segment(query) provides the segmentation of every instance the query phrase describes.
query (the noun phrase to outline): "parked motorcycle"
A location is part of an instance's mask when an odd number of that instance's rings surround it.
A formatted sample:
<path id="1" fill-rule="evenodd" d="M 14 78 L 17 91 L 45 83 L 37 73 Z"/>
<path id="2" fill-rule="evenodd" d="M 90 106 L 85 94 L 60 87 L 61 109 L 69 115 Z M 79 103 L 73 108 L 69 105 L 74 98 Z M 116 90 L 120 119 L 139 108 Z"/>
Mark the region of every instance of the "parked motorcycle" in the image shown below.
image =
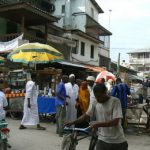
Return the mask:
<path id="1" fill-rule="evenodd" d="M 0 121 L 0 150 L 7 150 L 8 146 L 9 148 L 10 146 L 8 143 L 9 132 L 10 132 L 9 128 L 7 128 L 8 123 L 5 121 Z"/>

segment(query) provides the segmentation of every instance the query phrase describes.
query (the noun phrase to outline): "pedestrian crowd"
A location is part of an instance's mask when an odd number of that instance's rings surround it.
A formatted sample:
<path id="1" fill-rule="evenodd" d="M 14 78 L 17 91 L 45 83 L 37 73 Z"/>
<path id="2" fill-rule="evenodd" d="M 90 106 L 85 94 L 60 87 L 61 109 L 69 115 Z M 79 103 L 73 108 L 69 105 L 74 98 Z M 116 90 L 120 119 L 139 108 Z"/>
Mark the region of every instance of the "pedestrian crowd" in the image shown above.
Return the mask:
<path id="1" fill-rule="evenodd" d="M 94 76 L 89 76 L 84 79 L 76 79 L 74 74 L 70 74 L 69 76 L 65 75 L 62 76 L 60 82 L 57 84 L 55 93 L 56 119 L 56 133 L 62 138 L 64 131 L 64 125 L 68 126 L 84 128 L 89 126 L 94 131 L 98 131 L 98 141 L 96 146 L 96 150 L 113 150 L 111 149 L 120 150 L 128 150 L 128 144 L 125 138 L 124 134 L 126 119 L 126 113 L 128 106 L 128 100 L 127 96 L 131 94 L 131 88 L 126 84 L 122 82 L 120 78 L 117 78 L 116 81 L 110 79 L 106 81 L 103 77 L 98 83 L 94 82 L 96 81 Z M 38 110 L 37 103 L 37 99 L 38 95 L 36 87 L 36 74 L 33 73 L 30 80 L 26 82 L 26 93 L 24 103 L 24 113 L 19 129 L 25 129 L 29 126 L 36 126 L 40 130 L 46 130 L 46 128 L 40 125 L 39 120 Z M 4 109 L 8 104 L 5 96 L 1 88 L 0 90 L 0 119 L 5 119 L 5 113 Z M 150 113 L 149 115 L 150 109 L 149 100 L 147 99 L 147 105 L 143 109 L 147 114 L 148 118 L 147 125 L 148 129 L 150 125 Z M 143 84 L 143 86 L 148 86 L 148 82 L 147 84 Z M 93 121 L 92 125 L 89 123 Z"/>

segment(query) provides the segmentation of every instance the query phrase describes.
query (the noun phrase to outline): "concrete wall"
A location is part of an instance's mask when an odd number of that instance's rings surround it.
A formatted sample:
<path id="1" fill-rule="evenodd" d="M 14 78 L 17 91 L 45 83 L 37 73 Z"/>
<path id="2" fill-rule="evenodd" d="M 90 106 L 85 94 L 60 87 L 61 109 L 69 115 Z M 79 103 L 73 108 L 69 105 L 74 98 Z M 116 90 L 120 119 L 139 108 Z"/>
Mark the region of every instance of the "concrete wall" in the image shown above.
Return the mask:
<path id="1" fill-rule="evenodd" d="M 76 15 L 72 17 L 72 25 L 73 29 L 78 29 L 84 32 L 86 32 L 85 26 L 86 24 L 86 15 Z"/>
<path id="2" fill-rule="evenodd" d="M 86 11 L 86 7 L 85 3 L 86 5 L 86 0 L 72 0 L 72 6 L 71 4 L 72 13 L 75 13 L 79 12 L 77 13 L 81 12 L 85 12 Z"/>
<path id="3" fill-rule="evenodd" d="M 95 20 L 98 22 L 98 16 L 99 14 L 97 10 L 93 5 L 90 0 L 86 0 L 86 7 L 85 12 Z M 94 11 L 94 16 L 90 15 L 92 14 L 92 10 L 91 12 L 92 8 Z"/>
<path id="4" fill-rule="evenodd" d="M 54 24 L 60 27 L 63 27 L 64 23 L 64 18 L 65 14 L 62 14 L 62 5 L 65 5 L 65 1 L 67 0 L 56 0 L 54 3 L 55 6 L 55 10 L 53 14 L 55 16 L 60 18 L 62 18 L 58 21 L 59 22 Z"/>
<path id="5" fill-rule="evenodd" d="M 54 23 L 60 27 L 64 27 L 64 24 L 67 24 L 67 28 L 74 29 L 78 29 L 84 32 L 86 32 L 85 26 L 86 24 L 86 15 L 84 14 L 87 14 L 92 17 L 92 18 L 98 22 L 98 12 L 90 0 L 56 0 L 54 3 L 56 8 L 54 13 L 52 14 L 61 18 L 58 22 L 59 23 Z M 100 54 L 106 57 L 109 57 L 109 51 L 99 47 L 104 47 L 104 45 L 102 44 L 96 44 L 89 40 L 88 40 L 76 35 L 72 35 L 71 39 L 75 39 L 79 40 L 78 54 L 72 54 L 72 58 L 73 57 L 76 59 L 82 62 L 82 61 L 88 64 L 95 65 L 99 66 L 99 58 L 98 54 Z M 81 56 L 80 51 L 81 41 L 85 43 L 85 56 Z M 95 51 L 94 55 L 94 59 L 90 58 L 91 52 L 91 45 L 94 45 L 94 49 Z M 65 12 L 68 14 L 62 14 L 62 5 L 65 5 L 67 10 Z M 92 15 L 92 8 L 93 10 L 94 14 L 94 18 Z M 69 10 L 68 8 L 69 4 L 71 8 Z M 71 16 L 70 17 L 70 18 L 67 17 Z M 65 3 L 68 2 L 70 3 Z M 69 23 L 70 21 L 70 25 Z"/>
<path id="6" fill-rule="evenodd" d="M 106 57 L 109 57 L 109 51 L 107 49 L 100 47 L 99 48 L 99 54 Z"/>
<path id="7" fill-rule="evenodd" d="M 99 54 L 98 50 L 99 52 L 98 44 L 96 44 L 92 42 L 89 40 L 83 38 L 76 35 L 72 35 L 72 38 L 78 40 L 79 40 L 78 53 L 76 54 L 72 54 L 72 57 L 76 59 L 74 59 L 72 60 L 77 61 L 89 64 L 98 66 L 99 65 L 99 61 L 98 52 Z M 82 57 L 80 53 L 81 51 L 81 42 L 84 42 L 85 44 L 85 55 L 83 56 Z M 95 46 L 94 47 L 94 58 L 92 58 L 90 57 L 91 51 L 91 45 Z"/>

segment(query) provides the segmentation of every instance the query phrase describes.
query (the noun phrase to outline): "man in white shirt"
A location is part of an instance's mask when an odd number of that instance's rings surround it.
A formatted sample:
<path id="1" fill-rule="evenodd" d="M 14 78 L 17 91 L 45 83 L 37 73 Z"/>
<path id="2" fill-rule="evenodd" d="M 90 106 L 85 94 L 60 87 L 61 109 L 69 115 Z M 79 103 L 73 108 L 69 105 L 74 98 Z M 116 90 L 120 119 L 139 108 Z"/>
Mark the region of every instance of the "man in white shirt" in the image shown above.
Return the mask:
<path id="1" fill-rule="evenodd" d="M 108 96 L 107 93 L 107 89 L 105 85 L 103 84 L 97 84 L 96 86 L 95 84 L 93 91 L 96 99 L 92 101 L 87 112 L 79 118 L 78 119 L 71 122 L 66 123 L 67 126 L 74 125 L 72 124 L 77 124 L 84 121 L 90 117 L 94 115 L 96 116 L 96 120 L 91 126 L 90 124 L 90 128 L 94 131 L 98 130 L 98 141 L 96 145 L 96 150 L 128 150 L 128 144 L 124 136 L 124 134 L 122 126 L 121 127 L 122 111 L 120 101 L 118 98 Z"/>
<path id="2" fill-rule="evenodd" d="M 1 88 L 0 89 L 0 120 L 4 120 L 5 118 L 5 114 L 6 116 L 4 108 L 7 107 L 8 103 L 5 95 Z"/>
<path id="3" fill-rule="evenodd" d="M 77 109 L 75 108 L 76 104 L 76 101 L 78 97 L 78 94 L 79 88 L 77 84 L 75 84 L 75 76 L 76 75 L 73 74 L 69 75 L 69 80 L 71 81 L 65 84 L 67 98 L 66 100 L 67 104 L 66 113 L 66 120 L 69 121 L 75 120 L 77 117 Z"/>
<path id="4" fill-rule="evenodd" d="M 28 128 L 25 126 L 37 126 L 37 129 L 40 130 L 46 130 L 46 128 L 41 126 L 39 122 L 38 106 L 37 101 L 38 95 L 38 91 L 35 84 L 36 76 L 36 74 L 34 73 L 31 74 L 31 78 L 26 84 L 26 93 L 24 103 L 24 114 L 19 129 L 24 129 Z"/>
<path id="5" fill-rule="evenodd" d="M 88 88 L 91 96 L 91 94 L 94 86 L 95 81 L 95 77 L 91 76 L 89 76 L 86 78 L 88 84 Z"/>

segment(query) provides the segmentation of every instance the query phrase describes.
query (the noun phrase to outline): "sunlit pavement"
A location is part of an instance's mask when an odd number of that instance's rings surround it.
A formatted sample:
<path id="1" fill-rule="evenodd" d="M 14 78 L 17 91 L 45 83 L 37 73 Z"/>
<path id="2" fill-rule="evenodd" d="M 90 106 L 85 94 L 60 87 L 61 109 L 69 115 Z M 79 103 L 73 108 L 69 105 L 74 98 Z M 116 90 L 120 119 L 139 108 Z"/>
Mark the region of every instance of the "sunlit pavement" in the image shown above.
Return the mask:
<path id="1" fill-rule="evenodd" d="M 46 131 L 38 130 L 35 128 L 30 129 L 20 130 L 18 128 L 20 124 L 20 120 L 13 120 L 8 118 L 7 121 L 9 125 L 8 127 L 10 128 L 10 135 L 9 142 L 12 147 L 10 150 L 61 150 L 61 144 L 62 138 L 58 137 L 59 136 L 55 134 L 55 124 L 53 123 L 48 122 L 46 123 L 40 123 L 48 129 Z M 150 136 L 142 134 L 138 135 L 135 134 L 137 133 L 128 133 L 126 135 L 129 145 L 129 150 L 149 150 L 150 148 Z M 77 150 L 88 150 L 88 145 L 90 141 L 89 138 L 88 138 L 79 142 L 78 147 L 77 145 Z"/>

